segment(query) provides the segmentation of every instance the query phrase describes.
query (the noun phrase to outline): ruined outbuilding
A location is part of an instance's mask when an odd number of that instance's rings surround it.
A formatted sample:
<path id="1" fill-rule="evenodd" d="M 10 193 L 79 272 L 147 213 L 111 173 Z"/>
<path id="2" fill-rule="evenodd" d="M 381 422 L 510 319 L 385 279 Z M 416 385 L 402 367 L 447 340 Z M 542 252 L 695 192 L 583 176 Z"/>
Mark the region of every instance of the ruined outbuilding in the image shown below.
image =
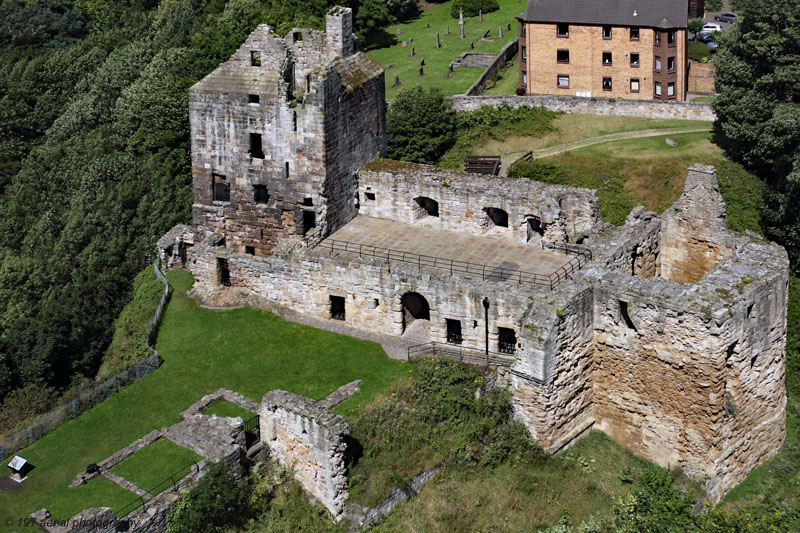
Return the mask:
<path id="1" fill-rule="evenodd" d="M 548 451 L 558 452 L 590 429 L 600 430 L 641 456 L 665 467 L 679 467 L 696 479 L 704 480 L 710 498 L 715 502 L 779 449 L 785 437 L 785 348 L 788 260 L 781 246 L 727 230 L 725 207 L 712 166 L 691 166 L 682 197 L 661 216 L 636 208 L 621 228 L 602 223 L 594 190 L 440 170 L 429 166 L 383 160 L 386 139 L 383 70 L 358 50 L 350 32 L 352 13 L 336 7 L 327 17 L 327 33 L 297 29 L 280 38 L 261 25 L 228 61 L 190 91 L 194 196 L 192 228 L 179 227 L 162 241 L 161 255 L 193 271 L 196 297 L 213 302 L 257 300 L 348 325 L 480 353 L 509 368 L 506 374 L 516 416 Z"/>

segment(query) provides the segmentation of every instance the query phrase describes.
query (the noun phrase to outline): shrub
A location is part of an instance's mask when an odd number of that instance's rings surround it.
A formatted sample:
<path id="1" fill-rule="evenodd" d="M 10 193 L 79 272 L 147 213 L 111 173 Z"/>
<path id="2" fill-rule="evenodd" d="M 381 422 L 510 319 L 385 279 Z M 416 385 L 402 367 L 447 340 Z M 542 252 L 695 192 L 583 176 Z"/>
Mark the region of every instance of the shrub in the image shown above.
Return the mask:
<path id="1" fill-rule="evenodd" d="M 616 530 L 622 533 L 647 531 L 652 532 L 680 532 L 692 529 L 694 524 L 691 509 L 693 502 L 691 497 L 687 495 L 682 495 L 676 486 L 669 472 L 658 468 L 650 468 L 643 473 L 634 489 L 627 495 L 618 500 L 614 508 L 614 523 Z"/>
<path id="2" fill-rule="evenodd" d="M 481 10 L 483 14 L 498 10 L 499 6 L 496 0 L 454 0 L 451 5 L 451 16 L 456 19 L 459 18 L 459 12 L 462 7 L 463 9 L 463 15 L 466 17 L 471 17 L 478 16 Z"/>
<path id="3" fill-rule="evenodd" d="M 4 399 L 0 413 L 0 428 L 4 430 L 13 427 L 17 427 L 25 421 L 50 410 L 56 402 L 57 396 L 54 389 L 46 386 L 33 384 L 11 391 Z"/>
<path id="4" fill-rule="evenodd" d="M 537 181 L 545 181 L 549 183 L 556 183 L 565 176 L 564 170 L 559 166 L 552 162 L 544 160 L 533 160 L 529 161 L 521 161 L 514 165 L 509 171 L 509 177 L 514 178 L 526 178 Z"/>
<path id="5" fill-rule="evenodd" d="M 192 488 L 185 492 L 173 508 L 167 518 L 167 533 L 218 533 L 228 528 L 241 526 L 249 518 L 248 505 L 248 489 L 245 483 L 236 481 L 226 470 L 225 465 L 221 463 L 207 465 L 205 474 Z"/>
<path id="6" fill-rule="evenodd" d="M 426 92 L 419 85 L 408 89 L 402 89 L 387 112 L 387 152 L 388 158 L 421 163 L 436 163 L 452 144 L 454 138 L 453 115 L 450 109 L 450 103 L 438 89 L 432 89 Z"/>

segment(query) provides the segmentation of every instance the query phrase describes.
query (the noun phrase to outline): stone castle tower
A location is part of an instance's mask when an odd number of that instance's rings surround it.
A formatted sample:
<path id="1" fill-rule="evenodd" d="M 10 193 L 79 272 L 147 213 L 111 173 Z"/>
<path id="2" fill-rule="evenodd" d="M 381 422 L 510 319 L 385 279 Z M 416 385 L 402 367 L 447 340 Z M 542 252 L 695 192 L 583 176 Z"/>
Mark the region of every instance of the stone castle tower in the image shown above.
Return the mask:
<path id="1" fill-rule="evenodd" d="M 274 35 L 267 25 L 260 25 L 230 59 L 191 88 L 189 95 L 194 193 L 193 216 L 194 230 L 201 234 L 225 234 L 227 248 L 240 253 L 267 255 L 280 238 L 319 231 L 324 236 L 354 217 L 357 211 L 354 173 L 363 164 L 385 153 L 386 142 L 385 123 L 384 76 L 382 67 L 364 53 L 356 52 L 352 29 L 352 10 L 335 6 L 326 16 L 327 32 L 296 28 L 283 38 Z"/>

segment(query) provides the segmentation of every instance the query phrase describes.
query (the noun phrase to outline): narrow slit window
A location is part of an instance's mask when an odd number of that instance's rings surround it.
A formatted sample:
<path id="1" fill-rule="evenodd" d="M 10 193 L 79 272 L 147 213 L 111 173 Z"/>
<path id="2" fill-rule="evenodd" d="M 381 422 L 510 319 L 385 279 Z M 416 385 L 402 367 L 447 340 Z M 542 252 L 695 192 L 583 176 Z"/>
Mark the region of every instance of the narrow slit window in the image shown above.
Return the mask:
<path id="1" fill-rule="evenodd" d="M 295 131 L 295 133 L 298 129 L 297 122 L 297 111 L 293 111 L 293 131 Z"/>
<path id="2" fill-rule="evenodd" d="M 290 171 L 289 165 L 289 161 L 285 162 L 284 175 L 287 180 L 289 177 L 289 169 Z"/>
<path id="3" fill-rule="evenodd" d="M 618 300 L 619 306 L 620 316 L 623 320 L 628 328 L 634 331 L 638 331 L 637 330 L 630 316 L 628 302 L 622 300 Z"/>
<path id="4" fill-rule="evenodd" d="M 250 54 L 250 62 L 251 66 L 260 67 L 261 65 L 261 52 L 259 51 L 251 51 Z"/>

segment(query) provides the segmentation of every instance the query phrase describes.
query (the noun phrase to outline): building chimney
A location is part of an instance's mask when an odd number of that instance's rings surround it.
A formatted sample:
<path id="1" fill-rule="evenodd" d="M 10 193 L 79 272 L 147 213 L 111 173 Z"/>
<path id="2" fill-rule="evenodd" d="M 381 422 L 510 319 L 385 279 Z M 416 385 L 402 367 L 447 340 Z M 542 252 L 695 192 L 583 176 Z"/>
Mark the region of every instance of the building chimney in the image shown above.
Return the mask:
<path id="1" fill-rule="evenodd" d="M 349 8 L 335 6 L 326 14 L 326 40 L 328 55 L 330 58 L 337 57 L 346 57 L 354 53 L 354 43 L 352 29 L 352 10 Z"/>

